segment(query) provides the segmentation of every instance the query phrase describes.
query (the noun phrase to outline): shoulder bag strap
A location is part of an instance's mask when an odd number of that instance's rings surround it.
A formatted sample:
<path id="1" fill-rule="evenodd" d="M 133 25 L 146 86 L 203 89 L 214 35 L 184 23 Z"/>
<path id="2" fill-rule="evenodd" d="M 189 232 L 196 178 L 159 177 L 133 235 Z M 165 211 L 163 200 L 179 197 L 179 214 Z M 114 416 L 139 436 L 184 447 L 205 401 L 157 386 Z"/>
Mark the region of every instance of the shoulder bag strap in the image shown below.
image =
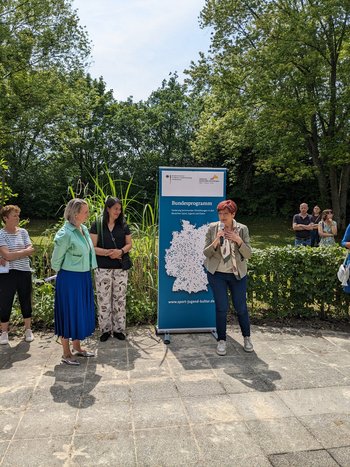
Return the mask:
<path id="1" fill-rule="evenodd" d="M 102 248 L 104 248 L 104 244 L 103 227 L 103 218 L 101 215 L 96 221 L 97 232 L 98 238 L 98 244 L 100 239 L 101 240 Z"/>

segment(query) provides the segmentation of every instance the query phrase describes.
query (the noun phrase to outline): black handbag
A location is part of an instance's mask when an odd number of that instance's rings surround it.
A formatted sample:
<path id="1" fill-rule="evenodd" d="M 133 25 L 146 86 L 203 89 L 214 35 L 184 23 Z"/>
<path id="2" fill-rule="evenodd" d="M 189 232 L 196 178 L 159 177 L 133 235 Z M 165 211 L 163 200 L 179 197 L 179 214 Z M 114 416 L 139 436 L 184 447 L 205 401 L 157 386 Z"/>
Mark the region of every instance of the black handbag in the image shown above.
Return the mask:
<path id="1" fill-rule="evenodd" d="M 129 253 L 125 253 L 122 257 L 120 261 L 121 261 L 121 265 L 123 270 L 127 270 L 131 268 L 132 266 L 132 262 Z"/>

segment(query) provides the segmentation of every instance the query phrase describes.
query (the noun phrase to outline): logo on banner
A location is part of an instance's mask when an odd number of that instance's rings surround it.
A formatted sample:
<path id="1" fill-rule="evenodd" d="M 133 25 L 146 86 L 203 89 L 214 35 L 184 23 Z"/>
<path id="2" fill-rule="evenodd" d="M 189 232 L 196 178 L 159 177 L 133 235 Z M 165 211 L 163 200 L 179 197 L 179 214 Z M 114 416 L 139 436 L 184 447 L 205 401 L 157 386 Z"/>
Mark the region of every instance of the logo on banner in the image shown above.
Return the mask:
<path id="1" fill-rule="evenodd" d="M 179 173 L 175 173 L 177 174 L 167 174 L 165 175 L 166 179 L 168 179 L 170 183 L 173 181 L 181 182 L 185 180 L 192 180 L 193 178 L 193 177 Z"/>
<path id="2" fill-rule="evenodd" d="M 203 170 L 193 171 L 187 170 L 183 171 L 167 170 L 163 170 L 161 176 L 161 196 L 187 196 L 192 198 L 195 197 L 223 197 L 223 182 L 224 176 L 223 172 L 211 172 Z"/>
<path id="3" fill-rule="evenodd" d="M 215 184 L 220 183 L 220 179 L 219 179 L 218 175 L 213 175 L 213 176 L 209 178 L 207 177 L 200 177 L 199 180 L 199 185 L 211 185 Z"/>

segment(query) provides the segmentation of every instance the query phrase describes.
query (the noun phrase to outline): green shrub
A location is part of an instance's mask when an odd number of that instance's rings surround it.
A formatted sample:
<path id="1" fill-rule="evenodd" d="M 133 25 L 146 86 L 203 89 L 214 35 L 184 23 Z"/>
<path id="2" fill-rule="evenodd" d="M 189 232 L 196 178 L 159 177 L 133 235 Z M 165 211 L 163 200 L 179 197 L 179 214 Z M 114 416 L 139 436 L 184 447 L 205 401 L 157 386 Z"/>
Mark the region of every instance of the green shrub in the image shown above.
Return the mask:
<path id="1" fill-rule="evenodd" d="M 342 318 L 349 317 L 349 298 L 343 291 L 340 283 L 337 278 L 337 271 L 345 255 L 344 249 L 338 246 L 318 248 L 288 246 L 280 248 L 275 247 L 262 250 L 254 250 L 249 266 L 248 302 L 253 313 L 259 313 L 263 312 L 273 316 L 285 317 L 296 316 L 320 316 L 321 318 L 332 317 Z"/>
<path id="2" fill-rule="evenodd" d="M 39 325 L 47 327 L 52 327 L 54 323 L 54 298 L 55 288 L 53 283 L 49 282 L 39 284 L 35 284 L 33 292 L 33 301 L 34 305 L 33 316 L 33 321 L 37 327 Z"/>
<path id="3" fill-rule="evenodd" d="M 157 275 L 158 255 L 157 251 L 158 227 L 157 214 L 158 216 L 157 199 L 154 208 L 148 204 L 144 205 L 135 197 L 129 197 L 132 182 L 110 180 L 106 186 L 100 186 L 98 178 L 94 179 L 95 193 L 86 195 L 79 194 L 89 203 L 90 216 L 87 226 L 102 214 L 105 202 L 108 196 L 117 196 L 115 185 L 119 185 L 119 197 L 122 203 L 124 212 L 131 229 L 133 245 L 130 255 L 134 265 L 129 272 L 129 281 L 127 291 L 127 324 L 152 323 L 156 321 L 157 305 Z M 43 233 L 40 243 L 36 245 L 36 251 L 32 258 L 33 273 L 35 286 L 33 297 L 34 308 L 33 321 L 37 324 L 51 326 L 53 321 L 54 283 L 43 283 L 43 279 L 55 274 L 50 263 L 53 247 L 53 239 L 56 232 L 63 225 L 63 218 L 57 224 Z M 17 322 L 21 319 L 17 304 L 15 304 L 14 317 Z M 70 193 L 73 198 L 76 194 L 71 188 Z"/>
<path id="4" fill-rule="evenodd" d="M 338 269 L 345 256 L 344 249 L 337 246 L 326 248 L 290 247 L 272 247 L 264 250 L 253 250 L 253 255 L 249 263 L 248 302 L 252 316 L 285 317 L 315 317 L 339 319 L 349 318 L 349 296 L 344 293 L 336 275 Z M 133 266 L 129 273 L 129 281 L 127 293 L 127 317 L 128 325 L 148 323 L 155 323 L 157 316 L 157 228 L 155 224 L 148 225 L 140 223 L 140 225 L 132 224 L 133 238 L 133 247 L 132 252 Z M 34 276 L 34 291 L 33 296 L 34 308 L 33 321 L 36 326 L 53 326 L 54 283 L 43 283 Z M 38 250 L 33 260 L 39 278 L 48 277 L 52 272 L 48 266 L 48 257 L 51 246 L 47 243 L 44 249 Z M 11 320 L 17 324 L 23 321 L 16 302 Z"/>
<path id="5" fill-rule="evenodd" d="M 336 275 L 338 269 L 345 256 L 345 250 L 338 246 L 323 248 L 295 247 L 288 246 L 268 248 L 263 250 L 255 249 L 248 265 L 249 280 L 248 285 L 248 304 L 253 315 L 280 317 L 306 317 L 318 316 L 322 318 L 349 318 L 349 296 L 344 293 Z M 133 266 L 129 272 L 129 282 L 127 292 L 127 324 L 155 323 L 157 315 L 158 233 L 158 209 L 156 196 L 154 207 L 148 204 L 144 205 L 134 196 L 129 196 L 132 181 L 128 182 L 109 180 L 107 186 L 100 186 L 98 179 L 94 179 L 95 193 L 84 196 L 84 192 L 78 195 L 87 199 L 90 209 L 90 223 L 101 215 L 106 198 L 110 195 L 116 196 L 116 184 L 119 183 L 119 197 L 132 232 L 133 247 L 131 251 Z M 52 252 L 54 235 L 63 223 L 62 218 L 54 227 L 45 231 L 32 259 L 34 274 L 34 322 L 50 326 L 53 322 L 54 284 L 41 281 L 55 273 L 51 269 L 50 260 Z M 17 305 L 14 306 L 14 321 L 19 321 L 21 317 Z M 76 194 L 70 189 L 73 198 Z"/>

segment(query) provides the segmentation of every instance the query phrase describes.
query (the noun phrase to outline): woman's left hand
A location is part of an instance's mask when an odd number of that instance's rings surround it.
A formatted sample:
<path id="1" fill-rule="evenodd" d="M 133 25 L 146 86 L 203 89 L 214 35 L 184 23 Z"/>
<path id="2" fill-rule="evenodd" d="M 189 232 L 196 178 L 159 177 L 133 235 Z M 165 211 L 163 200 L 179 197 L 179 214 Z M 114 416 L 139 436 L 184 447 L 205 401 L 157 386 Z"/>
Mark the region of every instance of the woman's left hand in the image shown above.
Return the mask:
<path id="1" fill-rule="evenodd" d="M 113 249 L 109 255 L 110 258 L 113 259 L 121 259 L 123 255 L 122 250 L 120 249 Z"/>
<path id="2" fill-rule="evenodd" d="M 224 237 L 232 242 L 234 242 L 239 246 L 241 246 L 242 242 L 242 240 L 241 238 L 235 230 L 233 230 L 231 231 L 225 232 Z"/>

